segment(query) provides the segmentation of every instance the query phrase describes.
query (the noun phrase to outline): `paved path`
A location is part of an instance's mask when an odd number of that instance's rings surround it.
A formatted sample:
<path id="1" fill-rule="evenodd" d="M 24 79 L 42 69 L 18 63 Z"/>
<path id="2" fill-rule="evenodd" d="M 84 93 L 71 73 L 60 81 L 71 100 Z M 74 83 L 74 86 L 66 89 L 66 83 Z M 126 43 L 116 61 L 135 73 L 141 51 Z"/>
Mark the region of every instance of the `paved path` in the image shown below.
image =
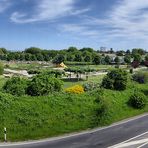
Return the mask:
<path id="1" fill-rule="evenodd" d="M 143 148 L 148 148 L 148 144 L 147 146 L 148 140 L 148 114 L 147 114 L 127 120 L 114 124 L 108 127 L 96 129 L 91 131 L 88 131 L 81 133 L 69 136 L 54 138 L 38 141 L 20 143 L 6 144 L 1 144 L 0 147 L 9 148 L 60 148 L 108 148 L 126 148 L 140 148 L 141 145 L 142 147 Z"/>

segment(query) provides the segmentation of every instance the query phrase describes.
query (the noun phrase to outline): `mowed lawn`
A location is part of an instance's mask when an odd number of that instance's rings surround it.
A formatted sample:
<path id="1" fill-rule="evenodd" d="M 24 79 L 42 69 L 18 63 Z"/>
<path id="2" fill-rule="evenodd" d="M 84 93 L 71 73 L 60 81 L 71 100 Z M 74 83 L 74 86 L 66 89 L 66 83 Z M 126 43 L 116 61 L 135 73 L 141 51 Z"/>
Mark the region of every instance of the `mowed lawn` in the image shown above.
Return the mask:
<path id="1" fill-rule="evenodd" d="M 102 80 L 104 76 L 104 73 L 103 75 L 95 76 L 89 76 L 88 80 L 85 79 L 87 78 L 84 78 L 78 81 L 77 79 L 68 79 L 64 81 L 64 88 L 66 88 L 76 85 L 83 85 L 83 84 L 92 82 L 95 83 L 101 83 Z"/>

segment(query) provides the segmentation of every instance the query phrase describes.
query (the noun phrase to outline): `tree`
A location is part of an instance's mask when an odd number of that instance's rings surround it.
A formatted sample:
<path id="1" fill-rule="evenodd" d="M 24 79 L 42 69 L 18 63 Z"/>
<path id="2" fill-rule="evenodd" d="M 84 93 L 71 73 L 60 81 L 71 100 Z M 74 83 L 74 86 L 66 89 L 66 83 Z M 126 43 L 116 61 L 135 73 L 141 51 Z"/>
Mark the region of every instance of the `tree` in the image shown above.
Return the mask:
<path id="1" fill-rule="evenodd" d="M 144 55 L 145 53 L 144 49 L 138 48 L 134 48 L 132 51 L 132 55 L 134 56 L 136 54 Z"/>
<path id="2" fill-rule="evenodd" d="M 0 48 L 0 54 L 7 54 L 7 52 L 8 52 L 6 48 Z"/>
<path id="3" fill-rule="evenodd" d="M 91 55 L 87 55 L 84 57 L 84 61 L 87 62 L 91 62 Z"/>
<path id="4" fill-rule="evenodd" d="M 120 60 L 118 56 L 116 56 L 114 60 L 115 63 L 118 64 L 120 63 Z"/>
<path id="5" fill-rule="evenodd" d="M 130 64 L 131 62 L 131 56 L 129 55 L 125 55 L 124 59 L 125 63 Z"/>
<path id="6" fill-rule="evenodd" d="M 134 59 L 132 63 L 132 67 L 135 68 L 139 67 L 140 63 L 141 63 L 142 59 L 141 55 L 137 53 L 138 54 L 134 54 L 133 57 Z"/>
<path id="7" fill-rule="evenodd" d="M 12 53 L 14 54 L 14 60 L 20 60 L 20 54 L 21 53 L 17 52 Z"/>
<path id="8" fill-rule="evenodd" d="M 131 53 L 129 49 L 126 51 L 127 56 L 128 55 L 132 54 Z"/>
<path id="9" fill-rule="evenodd" d="M 0 60 L 7 60 L 7 55 L 6 54 L 2 54 L 1 56 L 0 54 Z"/>
<path id="10" fill-rule="evenodd" d="M 114 70 L 110 70 L 112 71 L 108 72 L 107 76 L 105 76 L 102 82 L 102 87 L 106 88 L 107 89 L 121 90 L 125 90 L 127 85 L 127 76 L 128 76 L 126 71 L 121 69 L 116 69 Z"/>
<path id="11" fill-rule="evenodd" d="M 58 55 L 58 51 L 56 50 L 46 50 L 46 51 L 44 49 L 44 52 L 46 52 L 48 56 L 53 59 L 54 58 Z"/>
<path id="12" fill-rule="evenodd" d="M 95 65 L 99 65 L 101 62 L 101 57 L 98 55 L 96 55 L 93 60 L 93 62 Z"/>
<path id="13" fill-rule="evenodd" d="M 68 52 L 77 52 L 79 50 L 75 47 L 69 47 L 67 51 Z"/>
<path id="14" fill-rule="evenodd" d="M 144 61 L 145 66 L 147 66 L 148 68 L 148 53 L 145 57 L 145 63 Z"/>
<path id="15" fill-rule="evenodd" d="M 51 59 L 48 54 L 44 54 L 46 55 L 43 55 L 43 59 L 46 61 L 50 61 Z"/>
<path id="16" fill-rule="evenodd" d="M 48 95 L 54 92 L 58 92 L 61 91 L 62 87 L 62 83 L 63 85 L 62 81 L 56 78 L 52 77 L 49 75 L 42 73 L 44 74 L 40 74 L 34 77 L 31 81 L 28 87 L 27 92 L 29 95 L 34 96 L 39 96 Z"/>
<path id="17" fill-rule="evenodd" d="M 68 61 L 73 61 L 74 60 L 74 56 L 71 54 L 67 54 L 66 59 Z"/>
<path id="18" fill-rule="evenodd" d="M 8 61 L 15 60 L 15 57 L 13 53 L 11 51 L 8 55 L 7 53 L 7 59 Z"/>
<path id="19" fill-rule="evenodd" d="M 140 63 L 142 59 L 141 55 L 139 54 L 134 54 L 133 58 L 135 59 L 133 60 Z"/>
<path id="20" fill-rule="evenodd" d="M 25 59 L 25 54 L 24 53 L 20 54 L 20 58 L 19 56 L 20 60 L 20 61 L 24 61 Z"/>
<path id="21" fill-rule="evenodd" d="M 25 55 L 25 60 L 27 61 L 31 61 L 31 54 L 27 53 Z"/>
<path id="22" fill-rule="evenodd" d="M 75 56 L 74 61 L 78 62 L 82 62 L 83 58 L 82 60 L 82 55 L 80 53 L 76 53 Z"/>
<path id="23" fill-rule="evenodd" d="M 117 56 L 124 56 L 124 53 L 126 53 L 122 50 L 118 51 L 116 53 Z"/>
<path id="24" fill-rule="evenodd" d="M 104 60 L 106 64 L 110 64 L 111 63 L 111 59 L 110 56 L 107 55 L 107 57 L 106 55 Z"/>
<path id="25" fill-rule="evenodd" d="M 58 55 L 53 59 L 53 63 L 58 64 L 59 64 L 65 61 L 65 56 L 61 54 L 59 55 Z"/>
<path id="26" fill-rule="evenodd" d="M 36 54 L 36 57 L 38 61 L 44 61 L 44 58 L 42 54 L 41 53 L 37 53 L 39 54 Z"/>
<path id="27" fill-rule="evenodd" d="M 84 51 L 89 52 L 91 53 L 94 52 L 93 48 L 83 48 L 79 50 L 82 52 L 86 52 Z"/>
<path id="28" fill-rule="evenodd" d="M 41 49 L 36 47 L 32 47 L 25 49 L 25 53 L 36 54 L 37 54 L 41 53 Z"/>
<path id="29" fill-rule="evenodd" d="M 133 69 L 134 68 L 138 68 L 140 64 L 138 61 L 133 61 L 132 64 Z"/>
<path id="30" fill-rule="evenodd" d="M 145 61 L 148 61 L 148 53 L 145 57 Z"/>
<path id="31" fill-rule="evenodd" d="M 33 61 L 36 61 L 37 59 L 36 55 L 32 54 L 30 58 L 32 62 Z"/>

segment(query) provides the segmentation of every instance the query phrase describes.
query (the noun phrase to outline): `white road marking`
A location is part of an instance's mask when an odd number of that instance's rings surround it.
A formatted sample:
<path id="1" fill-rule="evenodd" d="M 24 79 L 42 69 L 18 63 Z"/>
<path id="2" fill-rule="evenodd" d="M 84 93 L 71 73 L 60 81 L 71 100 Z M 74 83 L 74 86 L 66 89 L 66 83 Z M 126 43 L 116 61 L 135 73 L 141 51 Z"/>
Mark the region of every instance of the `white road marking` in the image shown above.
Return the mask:
<path id="1" fill-rule="evenodd" d="M 148 133 L 148 131 L 136 136 L 138 135 L 127 140 L 115 145 L 107 148 L 121 148 L 126 146 L 130 146 L 130 143 L 131 145 L 141 144 L 141 143 L 145 143 L 146 142 L 147 143 L 148 142 L 148 138 L 142 140 L 137 140 L 138 141 L 128 142 L 137 138 L 140 137 Z M 138 142 L 141 142 L 141 143 Z M 129 144 L 129 145 L 128 144 Z"/>
<path id="2" fill-rule="evenodd" d="M 148 143 L 147 141 L 146 143 L 145 143 L 142 145 L 136 148 L 142 148 L 142 147 L 147 145 Z"/>
<path id="3" fill-rule="evenodd" d="M 122 148 L 135 145 L 140 144 L 144 144 L 142 143 L 148 142 L 148 138 L 145 139 L 134 141 L 129 142 L 125 143 L 119 145 L 114 147 L 115 148 Z"/>

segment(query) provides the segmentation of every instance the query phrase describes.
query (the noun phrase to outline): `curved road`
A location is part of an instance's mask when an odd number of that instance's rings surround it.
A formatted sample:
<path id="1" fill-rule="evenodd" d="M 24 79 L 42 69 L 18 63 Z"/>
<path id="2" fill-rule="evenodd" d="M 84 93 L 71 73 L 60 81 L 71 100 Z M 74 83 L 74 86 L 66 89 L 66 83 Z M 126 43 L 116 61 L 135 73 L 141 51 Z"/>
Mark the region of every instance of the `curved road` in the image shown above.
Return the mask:
<path id="1" fill-rule="evenodd" d="M 45 140 L 29 142 L 20 143 L 6 144 L 0 144 L 0 148 L 4 147 L 5 148 L 105 148 L 110 147 L 114 148 L 123 147 L 120 145 L 118 146 L 119 142 L 120 143 L 127 146 L 134 143 L 136 144 L 141 142 L 143 144 L 140 146 L 135 146 L 135 148 L 144 148 L 148 147 L 148 114 L 144 114 L 144 115 L 132 118 L 133 119 L 125 120 L 123 121 L 104 128 L 94 129 L 96 130 L 84 132 L 82 133 L 69 136 L 62 137 L 57 138 L 53 138 Z M 137 138 L 139 140 L 137 141 L 132 141 L 133 137 Z M 130 147 L 131 146 L 127 147 L 125 148 L 134 148 L 134 146 Z M 144 139 L 143 139 L 139 137 L 143 135 Z"/>

